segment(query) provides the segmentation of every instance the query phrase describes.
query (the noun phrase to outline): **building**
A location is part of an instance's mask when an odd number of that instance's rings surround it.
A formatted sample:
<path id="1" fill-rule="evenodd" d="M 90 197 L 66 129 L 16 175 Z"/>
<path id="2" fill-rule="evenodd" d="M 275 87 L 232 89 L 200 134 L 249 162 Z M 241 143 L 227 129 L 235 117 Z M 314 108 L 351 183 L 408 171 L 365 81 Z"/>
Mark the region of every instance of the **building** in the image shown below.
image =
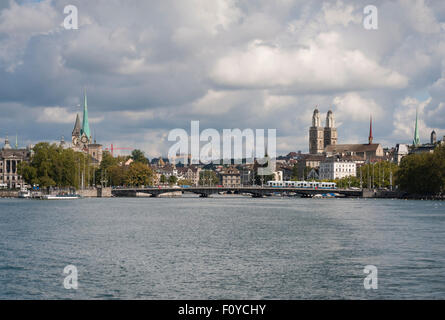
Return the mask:
<path id="1" fill-rule="evenodd" d="M 330 157 L 336 155 L 343 157 L 346 156 L 357 156 L 363 158 L 367 160 L 378 157 L 382 157 L 384 155 L 383 151 L 383 147 L 379 144 L 340 144 L 335 146 L 328 146 L 325 151 L 327 156 Z"/>
<path id="2" fill-rule="evenodd" d="M 324 147 L 324 130 L 322 126 L 321 125 L 320 115 L 318 109 L 315 109 L 313 113 L 312 121 L 312 125 L 309 130 L 309 153 L 312 154 L 319 154 L 323 153 Z"/>
<path id="3" fill-rule="evenodd" d="M 435 148 L 439 145 L 443 144 L 443 140 L 442 142 L 437 142 L 437 136 L 435 131 L 433 130 L 431 133 L 430 137 L 430 141 L 429 143 L 421 144 L 420 140 L 418 122 L 418 114 L 416 109 L 416 114 L 415 127 L 413 141 L 411 148 L 410 146 L 409 154 L 424 153 L 426 152 L 433 153 Z M 445 138 L 444 136 L 444 140 L 445 142 Z"/>
<path id="4" fill-rule="evenodd" d="M 29 161 L 31 154 L 31 148 L 29 147 L 25 149 L 18 149 L 17 140 L 14 149 L 10 144 L 8 137 L 6 137 L 4 145 L 0 151 L 0 185 L 11 189 L 18 188 L 22 183 L 22 177 L 19 175 L 18 170 L 20 163 L 24 161 Z"/>
<path id="5" fill-rule="evenodd" d="M 344 161 L 337 159 L 331 158 L 330 160 L 324 161 L 320 163 L 319 172 L 319 178 L 322 180 L 332 180 L 341 179 L 349 176 L 356 177 L 356 169 L 357 167 L 355 162 L 349 161 Z"/>
<path id="6" fill-rule="evenodd" d="M 324 148 L 325 148 L 330 145 L 336 145 L 337 143 L 338 136 L 337 134 L 337 130 L 335 126 L 335 121 L 333 113 L 330 109 L 327 114 L 326 120 L 326 124 L 324 130 Z"/>
<path id="7" fill-rule="evenodd" d="M 93 164 L 99 166 L 102 160 L 103 152 L 102 145 L 96 143 L 92 138 L 89 125 L 87 98 L 86 92 L 85 91 L 84 99 L 83 120 L 81 125 L 79 116 L 77 113 L 74 128 L 72 132 L 72 143 L 71 148 L 76 151 L 85 153 L 90 155 L 93 161 Z M 62 137 L 61 146 L 64 141 Z"/>
<path id="8" fill-rule="evenodd" d="M 297 167 L 298 179 L 306 180 L 307 176 L 310 171 L 310 169 L 318 169 L 320 165 L 320 163 L 326 159 L 326 156 L 322 154 L 316 155 L 307 154 L 305 155 L 301 155 L 297 163 Z"/>
<path id="9" fill-rule="evenodd" d="M 384 156 L 383 147 L 377 143 L 373 143 L 372 122 L 372 117 L 370 123 L 369 135 L 367 144 L 344 144 L 328 145 L 324 151 L 327 157 L 338 156 L 342 157 L 347 156 L 357 156 L 363 158 L 368 161 L 371 159 Z"/>
<path id="10" fill-rule="evenodd" d="M 394 151 L 393 158 L 393 162 L 398 164 L 399 165 L 401 161 L 404 156 L 408 155 L 409 151 L 409 148 L 407 144 L 397 144 Z"/>
<path id="11" fill-rule="evenodd" d="M 241 181 L 242 186 L 253 185 L 255 184 L 255 169 L 253 164 L 245 164 L 238 167 L 240 173 Z"/>
<path id="12" fill-rule="evenodd" d="M 177 169 L 178 173 L 178 180 L 186 180 L 190 181 L 193 186 L 198 186 L 199 184 L 201 168 L 198 167 L 194 165 L 190 165 L 192 166 L 184 167 L 180 167 Z"/>
<path id="13" fill-rule="evenodd" d="M 283 171 L 275 171 L 273 174 L 273 181 L 283 181 Z"/>
<path id="14" fill-rule="evenodd" d="M 325 127 L 323 129 L 320 118 L 319 110 L 316 108 L 313 113 L 312 120 L 312 125 L 309 130 L 309 154 L 322 154 L 327 146 L 332 145 L 336 145 L 338 138 L 337 130 L 335 126 L 335 121 L 333 113 L 330 109 L 327 114 L 326 119 Z"/>
<path id="15" fill-rule="evenodd" d="M 239 170 L 234 167 L 230 167 L 223 170 L 219 173 L 220 181 L 221 185 L 224 187 L 240 187 L 241 185 L 241 178 Z"/>
<path id="16" fill-rule="evenodd" d="M 283 180 L 286 181 L 290 181 L 293 177 L 292 178 L 293 172 L 293 166 L 287 165 L 283 165 L 283 164 L 281 165 L 277 165 L 276 169 L 277 171 L 281 171 L 283 176 Z"/>

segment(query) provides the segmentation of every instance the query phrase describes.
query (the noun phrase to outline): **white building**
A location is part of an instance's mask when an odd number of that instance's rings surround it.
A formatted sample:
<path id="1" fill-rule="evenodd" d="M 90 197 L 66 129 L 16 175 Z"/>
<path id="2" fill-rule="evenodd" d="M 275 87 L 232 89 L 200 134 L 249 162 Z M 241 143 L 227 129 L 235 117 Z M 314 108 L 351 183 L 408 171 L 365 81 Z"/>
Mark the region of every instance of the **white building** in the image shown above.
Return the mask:
<path id="1" fill-rule="evenodd" d="M 275 171 L 273 174 L 273 181 L 283 181 L 283 171 Z"/>
<path id="2" fill-rule="evenodd" d="M 401 160 L 404 156 L 408 155 L 409 151 L 408 145 L 404 144 L 397 144 L 395 148 L 393 161 L 399 165 L 401 161 Z"/>
<path id="3" fill-rule="evenodd" d="M 336 160 L 331 159 L 333 160 L 324 161 L 320 163 L 319 174 L 319 179 L 324 180 L 332 180 L 339 179 L 350 176 L 356 177 L 356 162 Z"/>

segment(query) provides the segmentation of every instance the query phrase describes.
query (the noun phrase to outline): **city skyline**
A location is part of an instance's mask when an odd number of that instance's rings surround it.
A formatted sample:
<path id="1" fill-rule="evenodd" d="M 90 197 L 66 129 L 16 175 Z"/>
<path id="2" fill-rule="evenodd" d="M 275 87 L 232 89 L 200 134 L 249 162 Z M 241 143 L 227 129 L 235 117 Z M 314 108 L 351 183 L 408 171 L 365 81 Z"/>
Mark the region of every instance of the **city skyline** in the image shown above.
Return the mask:
<path id="1" fill-rule="evenodd" d="M 441 139 L 445 131 L 443 62 L 445 6 L 440 3 L 419 1 L 386 3 L 378 1 L 379 29 L 367 30 L 362 27 L 364 1 L 312 2 L 292 1 L 271 6 L 266 3 L 251 5 L 242 2 L 220 1 L 199 4 L 193 9 L 177 3 L 165 4 L 140 2 L 134 8 L 118 1 L 103 8 L 97 3 L 80 1 L 14 1 L 0 4 L 0 74 L 0 110 L 4 116 L 0 120 L 0 138 L 18 136 L 20 145 L 42 141 L 58 141 L 62 136 L 69 137 L 86 87 L 88 92 L 91 135 L 106 147 L 111 144 L 141 149 L 150 157 L 166 155 L 170 144 L 167 140 L 168 131 L 175 128 L 188 128 L 191 120 L 199 120 L 203 128 L 277 128 L 277 154 L 300 150 L 308 152 L 308 130 L 313 109 L 317 105 L 322 115 L 331 109 L 336 115 L 339 140 L 343 143 L 367 143 L 369 115 L 373 114 L 373 139 L 388 148 L 398 143 L 411 143 L 417 108 L 420 142 L 427 142 L 433 129 Z M 79 8 L 79 30 L 64 30 L 63 25 L 63 7 L 69 3 Z M 399 34 L 392 30 L 395 24 L 399 25 Z M 29 23 L 18 23 L 24 16 Z"/>

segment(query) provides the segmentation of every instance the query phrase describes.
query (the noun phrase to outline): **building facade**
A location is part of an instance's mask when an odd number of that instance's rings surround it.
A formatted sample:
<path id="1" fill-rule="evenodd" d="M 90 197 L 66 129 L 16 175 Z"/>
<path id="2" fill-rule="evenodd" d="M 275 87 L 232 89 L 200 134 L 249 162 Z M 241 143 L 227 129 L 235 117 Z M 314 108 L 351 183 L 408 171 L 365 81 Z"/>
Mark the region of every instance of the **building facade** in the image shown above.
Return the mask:
<path id="1" fill-rule="evenodd" d="M 220 178 L 220 182 L 223 187 L 237 187 L 241 186 L 241 178 L 239 170 L 234 167 L 230 167 L 223 170 L 219 173 Z"/>
<path id="2" fill-rule="evenodd" d="M 319 174 L 319 179 L 324 180 L 330 180 L 341 179 L 349 176 L 356 177 L 356 167 L 357 167 L 355 162 L 335 160 L 333 158 L 332 160 L 324 161 L 320 163 Z"/>
<path id="3" fill-rule="evenodd" d="M 181 167 L 177 169 L 178 173 L 178 180 L 186 180 L 190 181 L 193 186 L 198 186 L 200 178 L 201 168 L 198 167 L 194 165 L 186 167 Z"/>
<path id="4" fill-rule="evenodd" d="M 15 189 L 22 185 L 23 181 L 21 175 L 19 175 L 18 169 L 21 162 L 25 161 L 29 161 L 31 156 L 31 148 L 22 149 L 18 149 L 17 142 L 15 148 L 10 145 L 8 137 L 6 137 L 4 145 L 0 151 L 0 185 L 4 188 Z"/>

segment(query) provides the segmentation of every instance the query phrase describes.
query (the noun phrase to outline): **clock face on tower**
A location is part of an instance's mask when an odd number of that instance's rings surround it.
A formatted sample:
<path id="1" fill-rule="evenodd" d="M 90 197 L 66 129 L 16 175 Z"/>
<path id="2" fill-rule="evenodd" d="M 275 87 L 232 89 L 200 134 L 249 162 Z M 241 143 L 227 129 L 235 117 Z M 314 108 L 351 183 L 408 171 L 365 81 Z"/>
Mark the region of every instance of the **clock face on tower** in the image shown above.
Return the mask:
<path id="1" fill-rule="evenodd" d="M 85 144 L 86 143 L 88 142 L 88 138 L 86 136 L 82 136 L 81 138 L 81 142 Z"/>
<path id="2" fill-rule="evenodd" d="M 79 140 L 78 137 L 73 137 L 72 140 L 74 146 L 78 145 Z"/>

